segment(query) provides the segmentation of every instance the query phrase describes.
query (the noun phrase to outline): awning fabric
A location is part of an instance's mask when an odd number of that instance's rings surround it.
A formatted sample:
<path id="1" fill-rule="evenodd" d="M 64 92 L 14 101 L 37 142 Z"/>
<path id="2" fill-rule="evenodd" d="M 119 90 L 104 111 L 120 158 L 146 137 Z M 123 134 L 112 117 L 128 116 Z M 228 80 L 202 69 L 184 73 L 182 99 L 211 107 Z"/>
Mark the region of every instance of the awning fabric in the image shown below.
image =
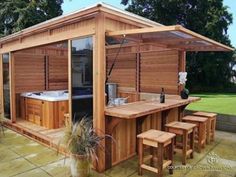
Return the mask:
<path id="1" fill-rule="evenodd" d="M 232 51 L 235 49 L 225 45 L 208 38 L 192 31 L 185 28 L 179 25 L 174 25 L 176 26 L 166 26 L 146 28 L 132 29 L 128 30 L 116 31 L 107 32 L 105 36 L 112 37 L 117 39 L 121 39 L 125 37 L 128 41 L 144 43 L 154 43 L 167 48 L 173 48 L 188 51 Z"/>

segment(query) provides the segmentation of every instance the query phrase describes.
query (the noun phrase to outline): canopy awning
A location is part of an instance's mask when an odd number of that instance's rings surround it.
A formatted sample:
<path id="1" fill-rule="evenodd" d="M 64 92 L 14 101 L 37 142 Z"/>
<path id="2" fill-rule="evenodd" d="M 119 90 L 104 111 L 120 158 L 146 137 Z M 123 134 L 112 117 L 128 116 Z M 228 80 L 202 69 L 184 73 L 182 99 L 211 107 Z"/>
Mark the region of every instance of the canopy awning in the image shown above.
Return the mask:
<path id="1" fill-rule="evenodd" d="M 185 28 L 180 25 L 177 25 L 173 26 L 164 26 L 156 27 L 125 30 L 119 31 L 115 31 L 107 32 L 106 35 L 107 36 L 121 39 L 125 37 L 126 40 L 134 41 L 144 43 L 155 43 L 167 48 L 174 48 L 183 50 L 188 51 L 232 51 L 235 49 L 225 45 L 208 38 L 192 31 Z"/>

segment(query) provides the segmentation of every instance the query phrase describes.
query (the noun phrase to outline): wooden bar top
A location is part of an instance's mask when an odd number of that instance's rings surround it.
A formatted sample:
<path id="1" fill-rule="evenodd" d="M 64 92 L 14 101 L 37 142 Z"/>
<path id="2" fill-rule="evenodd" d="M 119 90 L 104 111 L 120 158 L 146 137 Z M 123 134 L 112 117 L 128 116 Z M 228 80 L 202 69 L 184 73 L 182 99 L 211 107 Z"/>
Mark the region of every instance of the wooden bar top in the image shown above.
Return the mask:
<path id="1" fill-rule="evenodd" d="M 105 115 L 108 116 L 116 117 L 126 119 L 132 119 L 144 116 L 158 112 L 159 112 L 170 109 L 175 108 L 186 105 L 193 102 L 200 100 L 200 98 L 196 97 L 190 97 L 187 99 L 181 99 L 180 96 L 174 95 L 169 95 L 171 96 L 166 96 L 165 103 L 160 103 L 159 100 L 151 101 L 140 101 L 134 102 L 119 106 L 110 107 L 106 107 L 105 110 Z"/>

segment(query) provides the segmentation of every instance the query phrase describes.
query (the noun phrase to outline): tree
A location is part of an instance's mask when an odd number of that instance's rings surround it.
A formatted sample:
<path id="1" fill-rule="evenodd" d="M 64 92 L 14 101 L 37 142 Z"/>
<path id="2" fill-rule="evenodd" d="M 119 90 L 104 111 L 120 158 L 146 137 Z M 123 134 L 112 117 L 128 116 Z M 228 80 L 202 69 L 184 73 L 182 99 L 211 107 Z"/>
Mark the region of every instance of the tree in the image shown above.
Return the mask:
<path id="1" fill-rule="evenodd" d="M 0 0 L 0 37 L 8 35 L 23 29 L 34 25 L 58 16 L 62 14 L 61 4 L 63 3 L 63 0 Z"/>
<path id="2" fill-rule="evenodd" d="M 223 0 L 122 0 L 121 3 L 128 6 L 127 10 L 165 25 L 170 25 L 179 24 L 189 29 L 227 45 L 231 46 L 229 38 L 227 34 L 228 27 L 232 22 L 232 15 L 227 11 L 227 7 L 223 5 Z M 233 53 L 219 52 L 189 52 L 187 56 L 187 71 L 189 75 L 188 87 L 192 90 L 197 89 L 197 90 L 222 89 L 230 83 L 231 73 L 232 73 L 229 64 L 233 59 L 232 57 Z"/>
<path id="3" fill-rule="evenodd" d="M 231 79 L 233 83 L 236 83 L 236 51 L 233 56 L 233 60 L 230 66 L 231 66 L 232 70 L 232 79 Z"/>

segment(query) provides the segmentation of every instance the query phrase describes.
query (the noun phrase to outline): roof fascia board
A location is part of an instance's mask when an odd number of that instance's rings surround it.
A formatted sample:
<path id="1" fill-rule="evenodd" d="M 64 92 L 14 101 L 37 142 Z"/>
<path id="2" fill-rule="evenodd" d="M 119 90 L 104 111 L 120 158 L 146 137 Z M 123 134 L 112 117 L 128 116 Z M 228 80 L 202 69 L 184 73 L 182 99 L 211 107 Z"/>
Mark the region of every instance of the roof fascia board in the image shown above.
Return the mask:
<path id="1" fill-rule="evenodd" d="M 176 26 L 160 26 L 158 27 L 154 27 L 142 28 L 136 29 L 126 30 L 114 31 L 110 31 L 106 32 L 106 35 L 109 36 L 114 36 L 131 35 L 140 34 L 144 34 L 148 32 L 149 33 L 161 32 L 168 31 L 174 31 L 176 30 Z"/>
<path id="2" fill-rule="evenodd" d="M 62 22 L 65 25 L 70 22 L 77 18 L 82 18 L 86 16 L 87 15 L 94 15 L 97 11 L 97 14 L 99 10 L 98 6 L 93 6 L 95 7 L 83 9 L 82 11 L 75 12 L 68 15 L 64 15 L 51 19 L 28 28 L 24 29 L 20 31 L 7 36 L 6 37 L 0 38 L 0 43 L 2 43 L 10 41 L 15 39 L 19 37 L 24 37 L 33 33 L 37 33 L 40 32 L 54 29 L 62 25 Z M 78 21 L 80 20 L 82 19 L 78 19 Z"/>
<path id="3" fill-rule="evenodd" d="M 176 28 L 178 31 L 181 31 L 189 34 L 195 37 L 199 38 L 208 42 L 214 45 L 217 45 L 225 49 L 230 51 L 234 51 L 236 49 L 227 46 L 216 41 L 204 36 L 190 30 L 185 28 L 180 25 L 177 25 Z"/>

